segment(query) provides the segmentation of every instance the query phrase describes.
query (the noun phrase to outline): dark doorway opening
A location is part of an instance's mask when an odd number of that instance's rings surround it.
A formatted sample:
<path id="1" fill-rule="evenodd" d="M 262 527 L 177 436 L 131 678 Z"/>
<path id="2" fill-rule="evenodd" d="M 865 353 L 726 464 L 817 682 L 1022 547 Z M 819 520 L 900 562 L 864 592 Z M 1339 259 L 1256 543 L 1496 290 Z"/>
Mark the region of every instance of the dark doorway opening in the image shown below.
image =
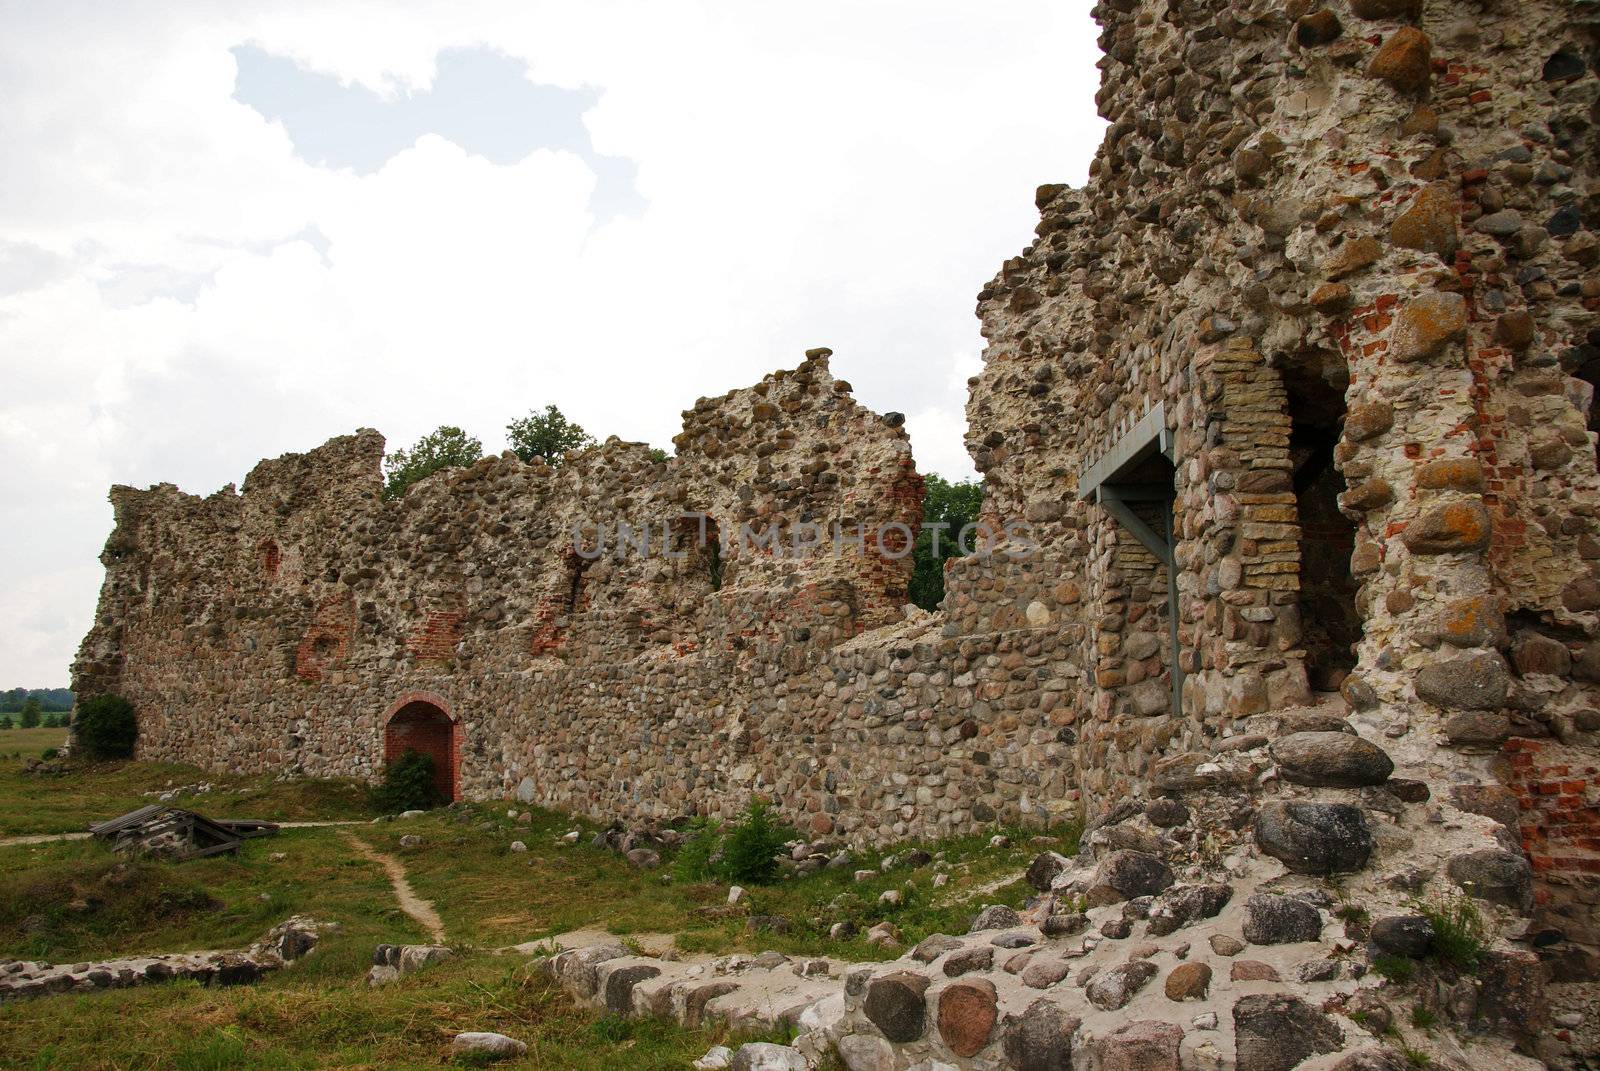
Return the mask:
<path id="1" fill-rule="evenodd" d="M 1355 547 L 1355 525 L 1339 510 L 1338 501 L 1347 484 L 1334 462 L 1334 451 L 1342 433 L 1346 410 L 1344 396 L 1347 375 L 1343 361 L 1330 354 L 1325 360 L 1313 360 L 1288 368 L 1284 374 L 1291 425 L 1290 450 L 1299 526 L 1301 531 L 1299 612 L 1308 679 L 1313 691 L 1335 691 L 1356 665 L 1355 647 L 1362 635 L 1362 621 L 1356 605 L 1358 586 L 1349 568 Z"/>
<path id="2" fill-rule="evenodd" d="M 392 715 L 386 726 L 384 756 L 386 764 L 394 762 L 410 750 L 432 758 L 434 766 L 434 784 L 443 800 L 452 801 L 459 798 L 459 750 L 455 723 L 438 705 L 424 700 L 408 702 Z"/>

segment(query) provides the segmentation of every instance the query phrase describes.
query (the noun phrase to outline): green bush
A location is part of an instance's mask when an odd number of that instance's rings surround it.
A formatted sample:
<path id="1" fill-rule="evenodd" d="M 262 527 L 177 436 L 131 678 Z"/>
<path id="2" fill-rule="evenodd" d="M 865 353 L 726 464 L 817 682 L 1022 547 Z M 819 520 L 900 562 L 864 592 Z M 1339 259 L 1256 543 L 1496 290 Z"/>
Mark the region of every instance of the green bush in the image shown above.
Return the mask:
<path id="1" fill-rule="evenodd" d="M 706 818 L 696 818 L 688 828 L 686 838 L 673 861 L 674 876 L 682 883 L 695 883 L 706 881 L 714 877 L 713 861 L 721 842 L 721 832 L 717 824 Z"/>
<path id="2" fill-rule="evenodd" d="M 435 765 L 432 757 L 408 749 L 403 755 L 386 767 L 383 782 L 372 791 L 373 806 L 382 812 L 391 814 L 411 810 L 425 810 L 438 806 L 443 800 L 435 785 Z"/>
<path id="3" fill-rule="evenodd" d="M 785 843 L 795 836 L 794 830 L 778 822 L 771 806 L 759 798 L 752 801 L 728 830 L 721 843 L 721 858 L 716 864 L 717 875 L 730 883 L 769 884 L 776 876 L 778 867 L 775 857 L 783 850 Z"/>
<path id="4" fill-rule="evenodd" d="M 75 737 L 77 745 L 88 758 L 95 759 L 127 758 L 132 756 L 137 735 L 137 724 L 134 709 L 126 699 L 117 695 L 102 695 L 86 699 L 78 705 L 75 723 Z"/>
<path id="5" fill-rule="evenodd" d="M 757 885 L 770 884 L 779 874 L 776 858 L 796 834 L 793 829 L 778 822 L 773 808 L 765 800 L 757 799 L 751 802 L 735 821 L 725 827 L 709 819 L 695 819 L 673 862 L 674 874 L 679 881 L 693 883 L 715 879 L 737 884 Z"/>

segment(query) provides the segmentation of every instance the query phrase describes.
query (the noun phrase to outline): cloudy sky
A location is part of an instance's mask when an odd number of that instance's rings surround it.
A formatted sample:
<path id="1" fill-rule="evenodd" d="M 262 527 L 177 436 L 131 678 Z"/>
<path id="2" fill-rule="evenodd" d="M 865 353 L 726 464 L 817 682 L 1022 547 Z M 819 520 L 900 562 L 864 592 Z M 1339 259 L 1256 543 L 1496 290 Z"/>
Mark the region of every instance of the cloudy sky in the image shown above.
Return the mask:
<path id="1" fill-rule="evenodd" d="M 1036 184 L 1083 180 L 1102 127 L 1093 110 L 1097 51 L 1088 0 L 842 0 L 800 5 L 731 0 L 422 2 L 259 0 L 242 3 L 0 1 L 0 502 L 0 686 L 59 686 L 93 612 L 110 515 L 107 486 L 168 481 L 200 494 L 240 480 L 254 462 L 371 425 L 402 446 L 441 423 L 459 424 L 498 451 L 507 420 L 552 402 L 592 432 L 667 445 L 694 399 L 748 384 L 823 344 L 866 405 L 906 412 L 919 467 L 957 477 L 972 475 L 961 441 L 966 378 L 979 366 L 975 292 L 1031 235 Z"/>

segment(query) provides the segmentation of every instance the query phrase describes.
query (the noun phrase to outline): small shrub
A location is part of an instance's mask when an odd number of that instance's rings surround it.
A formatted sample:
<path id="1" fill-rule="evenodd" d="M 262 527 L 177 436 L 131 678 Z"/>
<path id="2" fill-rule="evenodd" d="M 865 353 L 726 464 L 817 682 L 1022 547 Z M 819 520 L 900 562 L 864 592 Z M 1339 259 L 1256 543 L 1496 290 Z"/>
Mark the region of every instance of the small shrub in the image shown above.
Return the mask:
<path id="1" fill-rule="evenodd" d="M 1431 1059 L 1427 1053 L 1408 1046 L 1402 1045 L 1400 1050 L 1412 1068 L 1423 1069 L 1430 1067 Z"/>
<path id="2" fill-rule="evenodd" d="M 1385 979 L 1400 985 L 1409 983 L 1415 975 L 1415 965 L 1413 961 L 1404 957 L 1389 955 L 1382 955 L 1374 958 L 1372 965 L 1373 971 Z"/>
<path id="3" fill-rule="evenodd" d="M 1436 1017 L 1434 1013 L 1423 1005 L 1413 1005 L 1411 1016 L 1412 1025 L 1423 1030 L 1431 1029 L 1436 1024 Z"/>
<path id="4" fill-rule="evenodd" d="M 397 813 L 409 810 L 427 810 L 443 802 L 434 782 L 435 764 L 431 757 L 409 749 L 400 758 L 389 764 L 385 770 L 383 782 L 372 791 L 373 806 L 385 813 Z"/>
<path id="5" fill-rule="evenodd" d="M 1465 894 L 1429 903 L 1418 904 L 1418 911 L 1432 922 L 1435 933 L 1431 946 L 1430 955 L 1465 972 L 1474 969 L 1487 944 L 1485 922 L 1475 903 Z"/>
<path id="6" fill-rule="evenodd" d="M 46 748 L 41 755 L 41 760 L 48 761 L 55 759 L 59 756 L 59 750 L 55 748 Z"/>
<path id="7" fill-rule="evenodd" d="M 75 736 L 78 745 L 89 758 L 96 759 L 128 758 L 132 756 L 137 735 L 137 723 L 133 706 L 119 695 L 101 695 L 84 700 L 77 708 Z"/>
<path id="8" fill-rule="evenodd" d="M 730 882 L 754 884 L 768 884 L 776 877 L 778 866 L 775 857 L 795 834 L 794 830 L 778 822 L 772 808 L 765 800 L 754 799 L 730 827 L 721 843 L 721 857 L 715 869 L 718 876 Z"/>
<path id="9" fill-rule="evenodd" d="M 713 861 L 721 840 L 721 835 L 717 824 L 706 818 L 696 818 L 688 828 L 686 837 L 673 862 L 673 873 L 680 882 L 691 884 L 709 880 L 714 876 Z"/>

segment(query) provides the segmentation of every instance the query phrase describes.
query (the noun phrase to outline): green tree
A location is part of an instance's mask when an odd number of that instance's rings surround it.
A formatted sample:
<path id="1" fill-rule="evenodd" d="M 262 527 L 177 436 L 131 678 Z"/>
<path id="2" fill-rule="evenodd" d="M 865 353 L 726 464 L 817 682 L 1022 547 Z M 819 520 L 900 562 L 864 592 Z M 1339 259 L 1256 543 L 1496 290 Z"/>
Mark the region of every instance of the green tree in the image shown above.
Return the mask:
<path id="1" fill-rule="evenodd" d="M 384 497 L 391 500 L 401 497 L 411 485 L 442 469 L 468 466 L 483 458 L 481 441 L 467 435 L 459 427 L 441 426 L 433 432 L 422 437 L 409 449 L 396 449 L 386 456 L 383 465 L 386 478 Z"/>
<path id="2" fill-rule="evenodd" d="M 90 758 L 126 758 L 132 755 L 137 736 L 137 719 L 132 705 L 123 697 L 115 695 L 100 695 L 84 700 L 78 707 L 75 737 L 79 746 Z"/>
<path id="3" fill-rule="evenodd" d="M 923 527 L 913 547 L 913 573 L 909 586 L 909 596 L 915 605 L 930 611 L 937 609 L 945 594 L 944 565 L 946 559 L 960 555 L 958 539 L 963 527 L 977 521 L 982 508 L 983 485 L 975 480 L 951 482 L 936 474 L 929 474 L 926 479 L 923 513 Z"/>
<path id="4" fill-rule="evenodd" d="M 552 467 L 561 464 L 565 453 L 594 445 L 595 441 L 582 427 L 568 420 L 555 405 L 547 405 L 542 413 L 536 410 L 530 412 L 528 416 L 514 420 L 507 426 L 507 435 L 510 446 L 524 462 L 530 462 L 535 456 L 543 458 Z"/>
<path id="5" fill-rule="evenodd" d="M 37 697 L 29 697 L 23 702 L 20 720 L 21 727 L 25 729 L 39 727 L 42 719 L 42 705 Z"/>
<path id="6" fill-rule="evenodd" d="M 9 715 L 0 715 L 0 730 L 9 730 L 13 728 L 13 721 Z"/>

